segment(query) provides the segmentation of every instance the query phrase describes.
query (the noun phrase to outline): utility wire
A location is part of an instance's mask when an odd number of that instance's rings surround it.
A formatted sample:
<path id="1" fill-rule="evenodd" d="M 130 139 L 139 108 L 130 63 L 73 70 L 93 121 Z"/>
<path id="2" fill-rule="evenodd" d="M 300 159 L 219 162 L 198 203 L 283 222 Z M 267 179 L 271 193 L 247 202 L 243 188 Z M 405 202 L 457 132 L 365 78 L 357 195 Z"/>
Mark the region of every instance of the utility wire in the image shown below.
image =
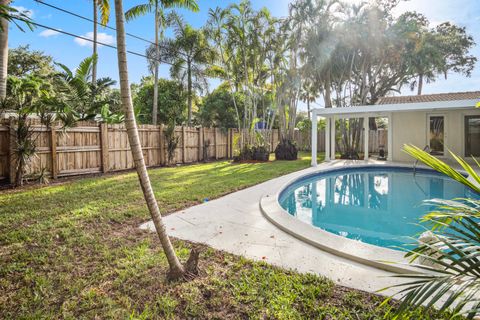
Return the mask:
<path id="1" fill-rule="evenodd" d="M 99 41 L 95 41 L 92 39 L 70 32 L 55 28 L 45 25 L 29 20 L 18 17 L 11 16 L 12 18 L 26 23 L 29 23 L 36 26 L 70 36 L 72 37 L 81 39 L 92 43 L 96 42 L 97 44 L 105 46 L 115 50 L 119 49 L 114 45 L 109 44 Z M 167 64 L 174 67 L 174 64 L 170 62 L 159 59 L 160 58 L 154 59 L 150 59 L 147 55 L 137 52 L 129 50 L 126 50 L 127 53 L 141 57 L 145 58 L 148 60 L 152 60 L 156 61 L 160 64 L 161 63 Z M 201 74 L 207 78 L 211 78 L 212 76 L 202 70 Z M 181 69 L 188 70 L 188 68 L 184 66 L 179 66 Z"/>
<path id="2" fill-rule="evenodd" d="M 117 50 L 117 47 L 113 45 L 101 42 L 102 41 L 95 41 L 92 39 L 79 35 L 59 29 L 47 26 L 33 21 L 24 19 L 17 17 L 12 17 L 15 19 L 24 22 L 29 23 L 36 26 L 53 31 L 70 36 L 72 37 L 81 39 L 90 42 L 95 42 L 100 45 L 101 45 Z M 143 57 L 149 60 L 155 60 L 160 63 L 164 63 L 173 66 L 175 65 L 171 63 L 160 59 L 151 59 L 147 56 L 144 54 L 129 50 L 127 50 L 127 53 L 138 56 Z M 186 69 L 185 67 L 181 67 L 181 68 Z"/>
<path id="3" fill-rule="evenodd" d="M 54 9 L 65 13 L 76 17 L 96 24 L 108 29 L 115 31 L 117 29 L 106 24 L 102 24 L 101 22 L 95 22 L 94 20 L 65 9 L 59 7 L 45 2 L 41 0 L 33 0 L 38 3 Z M 155 43 L 149 40 L 133 34 L 126 32 L 126 35 L 137 39 L 151 44 L 155 45 Z"/>
<path id="4" fill-rule="evenodd" d="M 113 27 L 106 24 L 102 24 L 101 22 L 96 22 L 92 19 L 82 15 L 76 13 L 65 9 L 45 2 L 41 0 L 33 0 L 36 2 L 43 5 L 62 12 L 67 14 L 78 18 L 98 25 L 108 29 L 116 32 L 116 28 Z M 147 39 L 131 33 L 127 32 L 126 31 L 126 35 L 136 39 L 139 40 L 143 41 L 150 44 L 154 46 L 158 46 L 152 41 Z M 164 46 L 162 46 L 159 42 L 158 47 L 160 49 L 164 48 Z M 181 55 L 186 56 L 183 52 L 179 52 Z"/>

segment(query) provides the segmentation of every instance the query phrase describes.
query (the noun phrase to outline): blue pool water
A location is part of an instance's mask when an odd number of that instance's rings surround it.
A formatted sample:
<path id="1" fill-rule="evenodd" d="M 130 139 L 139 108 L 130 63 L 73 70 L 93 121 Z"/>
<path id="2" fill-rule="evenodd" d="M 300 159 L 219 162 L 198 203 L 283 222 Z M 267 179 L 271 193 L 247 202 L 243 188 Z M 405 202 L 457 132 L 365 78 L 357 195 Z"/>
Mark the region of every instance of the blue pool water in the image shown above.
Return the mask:
<path id="1" fill-rule="evenodd" d="M 423 200 L 435 198 L 449 199 L 466 197 L 480 199 L 480 196 L 468 188 L 450 178 L 431 170 L 419 169 L 414 177 L 412 169 L 392 167 L 358 167 L 337 170 L 319 174 L 305 178 L 291 185 L 280 194 L 280 204 L 289 213 L 304 222 L 341 236 L 380 246 L 397 249 L 413 241 L 408 237 L 416 236 L 426 230 L 418 225 L 420 218 L 433 208 L 422 204 Z"/>

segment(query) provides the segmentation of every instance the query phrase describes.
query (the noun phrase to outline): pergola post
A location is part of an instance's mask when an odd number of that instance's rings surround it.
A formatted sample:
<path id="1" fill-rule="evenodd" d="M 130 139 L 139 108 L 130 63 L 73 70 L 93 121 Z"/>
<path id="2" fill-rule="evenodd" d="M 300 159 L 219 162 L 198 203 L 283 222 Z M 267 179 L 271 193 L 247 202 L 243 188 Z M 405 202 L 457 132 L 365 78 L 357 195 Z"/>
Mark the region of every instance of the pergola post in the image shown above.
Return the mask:
<path id="1" fill-rule="evenodd" d="M 311 166 L 317 166 L 317 135 L 318 137 L 317 130 L 318 119 L 317 115 L 316 110 L 313 110 L 312 115 L 312 120 L 311 141 L 311 154 L 312 152 L 311 161 Z"/>
<path id="2" fill-rule="evenodd" d="M 363 120 L 364 139 L 364 160 L 367 161 L 369 157 L 369 117 L 367 116 L 365 116 Z"/>
<path id="3" fill-rule="evenodd" d="M 335 160 L 336 158 L 336 120 L 335 116 L 332 116 L 331 118 L 330 131 L 331 131 L 330 136 L 330 160 Z"/>
<path id="4" fill-rule="evenodd" d="M 393 159 L 393 126 L 392 113 L 389 113 L 388 116 L 388 137 L 387 142 L 388 146 L 387 148 L 388 152 L 387 157 L 387 161 L 392 161 Z"/>
<path id="5" fill-rule="evenodd" d="M 327 117 L 325 119 L 326 126 L 325 127 L 325 161 L 330 161 L 331 157 L 330 156 L 331 146 L 330 148 L 331 137 L 330 139 L 331 133 L 331 128 L 330 119 L 331 118 Z"/>

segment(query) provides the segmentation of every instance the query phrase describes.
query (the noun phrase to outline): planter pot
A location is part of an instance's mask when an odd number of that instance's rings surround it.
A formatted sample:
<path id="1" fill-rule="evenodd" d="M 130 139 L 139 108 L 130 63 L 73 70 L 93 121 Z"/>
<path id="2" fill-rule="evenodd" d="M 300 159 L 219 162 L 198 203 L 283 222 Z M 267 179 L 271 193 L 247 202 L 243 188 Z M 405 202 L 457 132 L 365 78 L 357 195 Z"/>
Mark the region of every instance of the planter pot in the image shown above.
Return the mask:
<path id="1" fill-rule="evenodd" d="M 296 146 L 293 142 L 286 140 L 284 140 L 278 144 L 275 150 L 275 154 L 276 160 L 296 160 L 298 156 L 298 150 Z"/>
<path id="2" fill-rule="evenodd" d="M 269 152 L 257 150 L 254 154 L 254 160 L 263 161 L 268 161 L 269 159 Z"/>

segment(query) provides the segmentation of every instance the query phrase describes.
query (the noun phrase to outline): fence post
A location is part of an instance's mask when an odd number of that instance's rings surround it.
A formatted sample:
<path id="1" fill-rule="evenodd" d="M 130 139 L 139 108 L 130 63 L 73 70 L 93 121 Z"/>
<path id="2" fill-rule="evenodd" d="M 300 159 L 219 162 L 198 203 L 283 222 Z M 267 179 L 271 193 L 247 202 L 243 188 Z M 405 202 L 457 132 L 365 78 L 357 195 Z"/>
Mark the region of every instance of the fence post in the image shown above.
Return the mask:
<path id="1" fill-rule="evenodd" d="M 15 182 L 16 173 L 15 171 L 16 163 L 15 154 L 16 136 L 16 132 L 14 126 L 14 120 L 12 116 L 9 120 L 9 148 L 8 152 L 9 168 L 9 182 L 12 184 L 16 183 Z"/>
<path id="2" fill-rule="evenodd" d="M 204 127 L 203 126 L 202 135 L 202 141 L 201 139 L 203 150 L 204 148 L 203 153 L 203 160 L 207 160 L 208 158 L 208 148 L 205 148 L 205 132 L 206 128 Z"/>
<path id="3" fill-rule="evenodd" d="M 234 129 L 230 128 L 230 158 L 233 158 L 233 141 L 234 133 Z"/>
<path id="4" fill-rule="evenodd" d="M 202 135 L 202 131 L 203 132 L 201 125 L 198 129 L 198 162 L 200 162 L 202 160 L 203 154 Z"/>
<path id="5" fill-rule="evenodd" d="M 217 134 L 217 129 L 215 126 L 214 131 L 214 138 L 215 154 L 215 158 L 217 161 L 218 157 L 218 151 Z"/>
<path id="6" fill-rule="evenodd" d="M 165 149 L 164 134 L 164 124 L 161 124 L 159 127 L 159 136 L 160 154 L 160 165 L 165 165 L 166 161 Z"/>
<path id="7" fill-rule="evenodd" d="M 230 128 L 228 128 L 226 132 L 226 139 L 227 137 L 226 146 L 226 154 L 225 158 L 228 159 L 230 156 L 230 146 L 229 148 L 230 142 Z"/>
<path id="8" fill-rule="evenodd" d="M 57 179 L 58 175 L 58 174 L 57 153 L 56 148 L 57 147 L 56 130 L 54 126 L 53 125 L 50 129 L 50 133 L 51 155 L 51 167 L 52 173 L 51 171 L 52 177 L 53 179 Z"/>
<path id="9" fill-rule="evenodd" d="M 271 141 L 270 146 L 271 144 L 270 148 L 270 152 L 274 152 L 274 138 L 273 131 L 270 131 L 270 135 L 271 139 L 270 139 Z"/>
<path id="10" fill-rule="evenodd" d="M 109 171 L 109 150 L 108 131 L 108 127 L 107 123 L 101 123 L 100 126 L 100 133 L 101 147 L 102 167 L 102 172 L 105 173 Z"/>
<path id="11" fill-rule="evenodd" d="M 182 126 L 182 162 L 185 163 L 186 163 L 186 127 L 184 126 Z"/>

